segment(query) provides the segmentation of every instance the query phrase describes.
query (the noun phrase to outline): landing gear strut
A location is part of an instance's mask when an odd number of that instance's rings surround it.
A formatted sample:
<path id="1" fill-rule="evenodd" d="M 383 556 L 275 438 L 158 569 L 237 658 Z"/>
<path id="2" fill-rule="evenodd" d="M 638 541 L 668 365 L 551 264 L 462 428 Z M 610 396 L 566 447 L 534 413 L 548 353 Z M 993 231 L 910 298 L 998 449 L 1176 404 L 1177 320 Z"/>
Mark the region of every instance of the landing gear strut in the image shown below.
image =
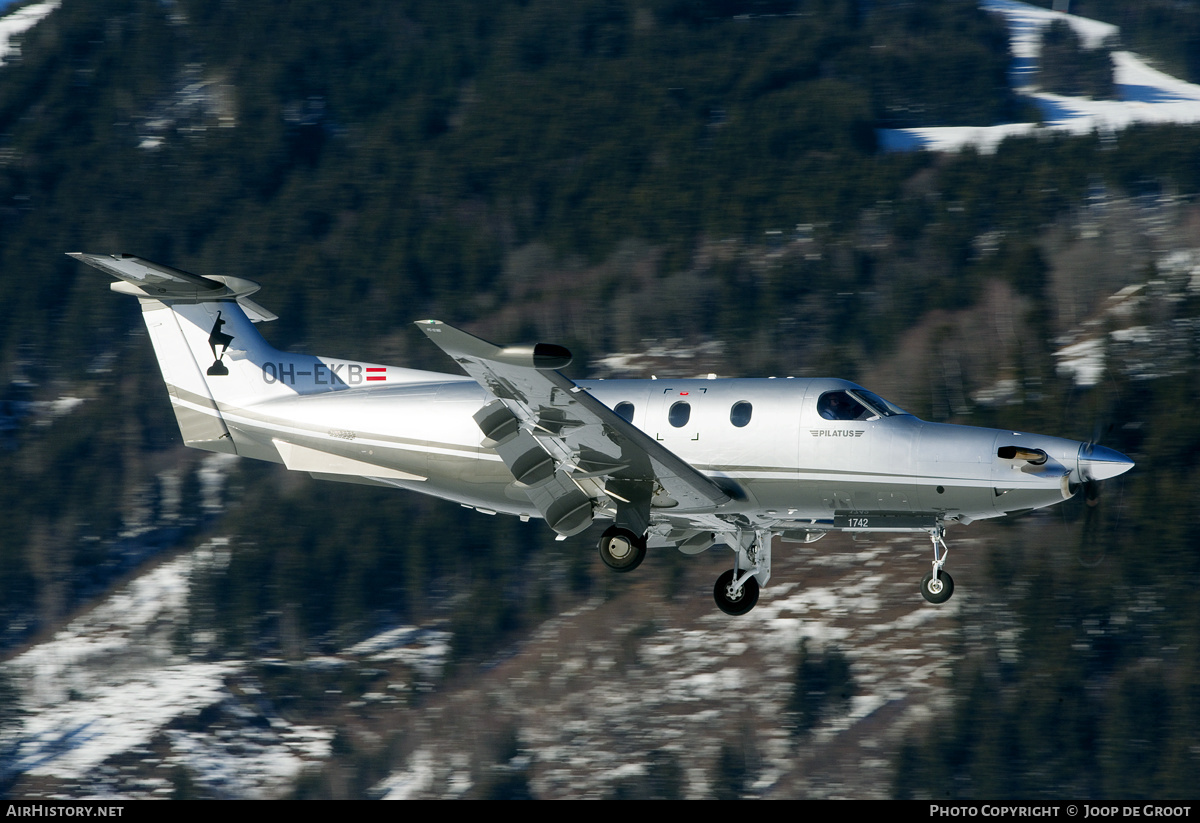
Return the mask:
<path id="1" fill-rule="evenodd" d="M 953 593 L 954 587 L 953 580 L 949 574 L 942 570 L 949 552 L 944 540 L 944 527 L 939 525 L 930 533 L 934 554 L 931 572 L 927 573 L 921 581 L 921 595 L 929 602 L 935 604 L 941 604 L 949 600 Z"/>
<path id="2" fill-rule="evenodd" d="M 640 537 L 630 530 L 616 526 L 611 526 L 602 535 L 599 542 L 599 553 L 604 563 L 616 572 L 628 572 L 638 567 L 645 558 L 647 545 L 645 537 Z"/>

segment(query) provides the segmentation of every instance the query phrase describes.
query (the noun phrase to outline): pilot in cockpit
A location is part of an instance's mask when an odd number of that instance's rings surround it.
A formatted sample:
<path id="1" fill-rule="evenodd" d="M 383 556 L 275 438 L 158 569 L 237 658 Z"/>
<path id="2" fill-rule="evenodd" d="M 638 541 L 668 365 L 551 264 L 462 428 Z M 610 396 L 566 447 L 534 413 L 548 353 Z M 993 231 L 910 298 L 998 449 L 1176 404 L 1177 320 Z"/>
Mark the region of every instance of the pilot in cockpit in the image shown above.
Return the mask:
<path id="1" fill-rule="evenodd" d="M 836 391 L 823 394 L 817 404 L 819 414 L 823 419 L 846 421 L 862 419 L 870 416 L 870 412 L 850 395 L 844 391 Z"/>

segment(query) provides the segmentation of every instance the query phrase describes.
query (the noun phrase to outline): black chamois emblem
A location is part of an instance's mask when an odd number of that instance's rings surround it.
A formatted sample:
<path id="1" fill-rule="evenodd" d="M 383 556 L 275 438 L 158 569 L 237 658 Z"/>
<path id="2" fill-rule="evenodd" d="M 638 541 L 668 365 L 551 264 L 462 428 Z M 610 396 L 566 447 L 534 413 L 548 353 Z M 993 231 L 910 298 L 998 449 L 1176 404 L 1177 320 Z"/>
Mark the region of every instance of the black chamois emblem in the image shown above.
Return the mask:
<path id="1" fill-rule="evenodd" d="M 211 376 L 221 376 L 230 374 L 227 367 L 223 362 L 223 358 L 234 338 L 234 337 L 221 331 L 221 327 L 227 322 L 220 318 L 222 313 L 218 311 L 218 316 L 210 333 L 208 341 L 214 357 L 214 364 L 207 369 L 207 374 Z"/>

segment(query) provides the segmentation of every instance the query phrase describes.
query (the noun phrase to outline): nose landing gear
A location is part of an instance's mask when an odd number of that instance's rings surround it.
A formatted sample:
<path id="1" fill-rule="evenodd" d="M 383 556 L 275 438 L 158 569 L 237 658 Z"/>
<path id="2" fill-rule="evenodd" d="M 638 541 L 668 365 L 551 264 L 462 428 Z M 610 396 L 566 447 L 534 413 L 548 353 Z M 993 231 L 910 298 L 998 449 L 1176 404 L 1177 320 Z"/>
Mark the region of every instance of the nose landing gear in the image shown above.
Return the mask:
<path id="1" fill-rule="evenodd" d="M 943 569 L 948 553 L 948 548 L 944 540 L 944 526 L 940 524 L 929 533 L 933 545 L 934 559 L 932 563 L 933 569 L 923 577 L 921 584 L 921 594 L 929 602 L 935 604 L 941 604 L 949 600 L 953 593 L 954 587 L 953 579 Z"/>

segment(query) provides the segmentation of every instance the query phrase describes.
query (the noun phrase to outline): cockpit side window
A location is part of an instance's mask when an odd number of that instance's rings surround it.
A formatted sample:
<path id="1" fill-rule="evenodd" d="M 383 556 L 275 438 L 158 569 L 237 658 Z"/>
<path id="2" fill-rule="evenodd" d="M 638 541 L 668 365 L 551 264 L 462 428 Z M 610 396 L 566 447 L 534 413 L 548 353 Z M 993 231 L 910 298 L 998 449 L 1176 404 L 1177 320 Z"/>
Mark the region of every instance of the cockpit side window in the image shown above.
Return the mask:
<path id="1" fill-rule="evenodd" d="M 857 388 L 852 390 L 827 392 L 818 399 L 817 408 L 821 417 L 828 420 L 868 420 L 899 415 L 908 415 L 906 411 L 873 393 Z"/>
<path id="2" fill-rule="evenodd" d="M 834 391 L 823 394 L 817 402 L 817 408 L 821 417 L 828 420 L 850 421 L 857 420 L 865 420 L 878 416 L 846 391 Z"/>

